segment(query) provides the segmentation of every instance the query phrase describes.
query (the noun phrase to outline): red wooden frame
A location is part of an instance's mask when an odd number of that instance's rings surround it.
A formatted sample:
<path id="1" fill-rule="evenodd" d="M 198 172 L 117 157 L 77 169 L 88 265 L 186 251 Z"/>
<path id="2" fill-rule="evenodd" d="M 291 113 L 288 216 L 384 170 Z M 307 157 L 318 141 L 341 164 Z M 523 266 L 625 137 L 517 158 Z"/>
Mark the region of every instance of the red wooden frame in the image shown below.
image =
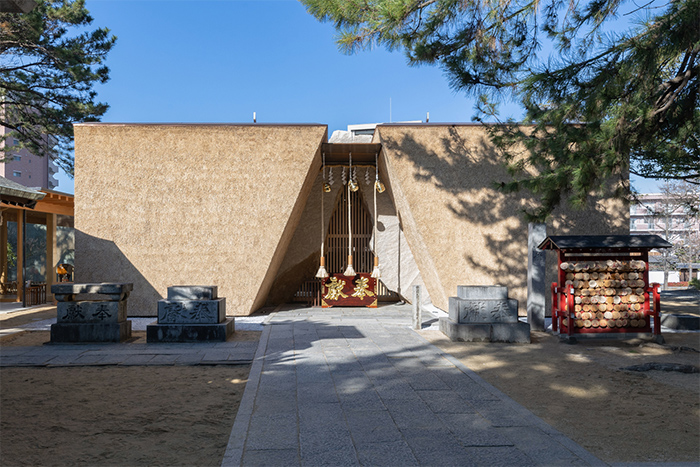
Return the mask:
<path id="1" fill-rule="evenodd" d="M 645 327 L 585 328 L 578 328 L 570 323 L 575 319 L 574 315 L 575 291 L 573 287 L 566 284 L 566 271 L 562 270 L 561 264 L 565 262 L 600 261 L 614 260 L 625 261 L 644 261 L 645 269 L 643 273 L 644 286 L 644 303 L 640 311 L 646 318 L 653 317 L 654 321 L 653 335 L 660 336 L 660 304 L 659 283 L 648 284 L 649 273 L 648 250 L 631 248 L 624 250 L 590 249 L 578 249 L 574 251 L 558 250 L 558 282 L 551 283 L 552 303 L 552 330 L 561 334 L 566 334 L 570 337 L 577 334 L 614 333 L 647 333 L 652 332 L 650 319 L 646 319 Z M 650 300 L 653 296 L 654 302 L 653 311 L 650 307 Z M 566 318 L 567 324 L 563 323 Z"/>

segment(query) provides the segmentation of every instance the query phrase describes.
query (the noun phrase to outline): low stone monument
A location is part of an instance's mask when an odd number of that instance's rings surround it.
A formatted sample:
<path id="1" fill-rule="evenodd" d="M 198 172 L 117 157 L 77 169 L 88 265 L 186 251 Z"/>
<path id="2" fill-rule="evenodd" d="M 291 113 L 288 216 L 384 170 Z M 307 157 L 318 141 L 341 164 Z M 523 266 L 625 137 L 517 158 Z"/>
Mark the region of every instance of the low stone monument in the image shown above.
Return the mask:
<path id="1" fill-rule="evenodd" d="M 51 326 L 51 343 L 80 342 L 121 342 L 131 337 L 131 321 L 127 321 L 127 299 L 133 288 L 133 283 L 59 283 L 51 286 L 51 290 L 57 301 L 57 323 Z M 97 294 L 104 297 L 100 300 L 77 300 L 78 294 Z"/>
<path id="2" fill-rule="evenodd" d="M 453 341 L 478 342 L 505 342 L 530 343 L 530 325 L 518 321 L 518 301 L 514 299 L 509 299 L 507 287 L 501 286 L 458 286 L 458 297 L 449 297 L 449 316 L 439 318 L 439 329 Z"/>
<path id="3" fill-rule="evenodd" d="M 225 298 L 218 298 L 218 286 L 168 286 L 167 298 L 158 301 L 158 317 L 157 324 L 147 325 L 147 343 L 166 342 L 195 342 L 216 341 L 225 342 L 235 330 L 234 318 L 226 318 Z"/>

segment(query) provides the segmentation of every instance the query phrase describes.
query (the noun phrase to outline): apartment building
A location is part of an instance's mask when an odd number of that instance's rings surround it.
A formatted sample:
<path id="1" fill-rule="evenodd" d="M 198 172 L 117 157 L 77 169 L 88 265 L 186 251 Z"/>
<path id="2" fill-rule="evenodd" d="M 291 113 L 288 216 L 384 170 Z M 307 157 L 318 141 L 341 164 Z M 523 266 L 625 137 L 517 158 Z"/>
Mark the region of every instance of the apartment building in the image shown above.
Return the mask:
<path id="1" fill-rule="evenodd" d="M 58 186 L 58 182 L 55 176 L 58 171 L 57 165 L 48 157 L 41 157 L 34 155 L 25 149 L 21 149 L 13 153 L 13 157 L 5 162 L 0 162 L 0 175 L 24 186 L 52 190 Z M 10 147 L 16 144 L 12 136 L 8 136 L 4 143 L 0 143 Z M 0 136 L 5 136 L 11 131 L 7 128 L 0 125 Z"/>
<path id="2" fill-rule="evenodd" d="M 680 206 L 663 193 L 651 193 L 638 195 L 642 203 L 630 205 L 630 231 L 631 235 L 656 234 L 672 242 L 691 233 L 700 232 L 700 217 L 688 215 L 688 207 Z"/>

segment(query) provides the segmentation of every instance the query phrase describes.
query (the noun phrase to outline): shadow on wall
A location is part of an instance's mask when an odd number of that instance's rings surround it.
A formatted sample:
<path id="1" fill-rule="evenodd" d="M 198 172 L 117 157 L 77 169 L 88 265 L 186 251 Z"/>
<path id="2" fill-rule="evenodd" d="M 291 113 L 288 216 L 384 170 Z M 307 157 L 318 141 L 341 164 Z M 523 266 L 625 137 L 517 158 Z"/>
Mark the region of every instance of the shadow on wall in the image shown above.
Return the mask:
<path id="1" fill-rule="evenodd" d="M 485 131 L 481 130 L 479 135 L 474 134 L 476 127 L 461 127 L 462 131 L 452 126 L 430 138 L 421 137 L 424 142 L 415 138 L 413 133 L 400 133 L 400 137 L 393 137 L 391 132 L 382 138 L 386 148 L 400 160 L 407 160 L 413 166 L 413 178 L 416 182 L 428 184 L 443 193 L 442 202 L 455 219 L 443 227 L 444 235 L 464 245 L 455 246 L 455 251 L 461 251 L 466 269 L 461 277 L 455 278 L 459 283 L 482 285 L 500 284 L 514 289 L 514 298 L 521 300 L 520 314 L 523 314 L 526 290 L 528 225 L 524 217 L 524 210 L 534 206 L 535 197 L 527 192 L 504 194 L 497 189 L 498 184 L 511 180 L 506 170 L 503 157 L 499 154 Z M 588 208 L 580 211 L 560 207 L 547 224 L 547 234 L 591 234 L 624 233 L 624 222 L 610 215 L 601 202 L 592 202 Z M 554 273 L 548 257 L 548 277 Z M 444 290 L 449 295 L 456 294 L 456 290 Z M 462 232 L 449 231 L 456 228 Z M 445 279 L 440 277 L 445 286 Z"/>
<path id="2" fill-rule="evenodd" d="M 87 234 L 75 229 L 75 240 L 76 252 L 75 256 L 76 270 L 75 282 L 102 282 L 133 283 L 134 287 L 129 297 L 127 313 L 129 317 L 148 316 L 157 316 L 157 301 L 163 298 L 116 245 L 113 241 L 102 239 Z"/>

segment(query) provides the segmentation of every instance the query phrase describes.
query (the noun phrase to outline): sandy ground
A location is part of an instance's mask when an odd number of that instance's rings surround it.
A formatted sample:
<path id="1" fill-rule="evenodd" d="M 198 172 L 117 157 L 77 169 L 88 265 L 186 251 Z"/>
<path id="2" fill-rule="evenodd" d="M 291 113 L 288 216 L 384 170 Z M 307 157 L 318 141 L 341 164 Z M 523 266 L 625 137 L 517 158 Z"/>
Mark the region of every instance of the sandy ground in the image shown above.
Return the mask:
<path id="1" fill-rule="evenodd" d="M 117 465 L 123 466 L 140 465 L 220 465 L 249 370 L 248 366 L 164 367 L 7 368 L 0 370 L 0 434 L 0 459 L 3 466 L 27 465 L 36 466 L 51 465 L 72 466 Z"/>
<path id="2" fill-rule="evenodd" d="M 221 366 L 193 367 L 156 367 L 5 368 L 0 370 L 0 463 L 4 465 L 220 465 L 248 373 L 249 367 Z M 600 341 L 566 345 L 547 333 L 533 333 L 532 345 L 452 343 L 437 331 L 422 331 L 422 335 L 439 347 L 460 359 L 470 369 L 607 462 L 691 462 L 700 460 L 700 375 L 657 371 L 633 372 L 619 368 L 649 362 L 700 365 L 700 340 L 700 333 L 666 334 L 666 345 L 637 341 Z M 34 331 L 0 338 L 0 345 L 41 345 L 49 340 L 48 332 Z M 29 313 L 0 321 L 0 328 L 12 327 L 44 317 Z M 236 332 L 239 339 L 258 339 L 259 332 Z M 134 332 L 134 341 L 145 339 L 145 332 Z"/>
<path id="3" fill-rule="evenodd" d="M 560 343 L 557 337 L 544 333 L 532 332 L 533 344 L 525 345 L 450 342 L 440 331 L 421 331 L 424 337 L 458 359 L 477 374 L 606 462 L 700 462 L 700 374 L 658 371 L 637 372 L 620 369 L 648 362 L 671 363 L 700 366 L 700 353 L 691 349 L 700 349 L 700 333 L 665 334 L 666 344 L 662 346 L 650 342 L 630 341 L 580 342 L 574 345 Z"/>
<path id="4" fill-rule="evenodd" d="M 247 380 L 250 366 L 195 366 L 11 368 L 0 368 L 0 465 L 5 466 L 133 466 L 137 465 L 162 466 L 220 465 Z M 49 331 L 26 331 L 0 338 L 0 346 L 42 345 L 50 341 Z M 0 328 L 14 327 L 33 321 L 55 317 L 54 310 L 35 313 L 25 312 L 0 318 Z M 236 331 L 233 340 L 258 340 L 261 333 L 254 331 Z M 145 342 L 145 331 L 135 331 L 130 342 Z"/>

